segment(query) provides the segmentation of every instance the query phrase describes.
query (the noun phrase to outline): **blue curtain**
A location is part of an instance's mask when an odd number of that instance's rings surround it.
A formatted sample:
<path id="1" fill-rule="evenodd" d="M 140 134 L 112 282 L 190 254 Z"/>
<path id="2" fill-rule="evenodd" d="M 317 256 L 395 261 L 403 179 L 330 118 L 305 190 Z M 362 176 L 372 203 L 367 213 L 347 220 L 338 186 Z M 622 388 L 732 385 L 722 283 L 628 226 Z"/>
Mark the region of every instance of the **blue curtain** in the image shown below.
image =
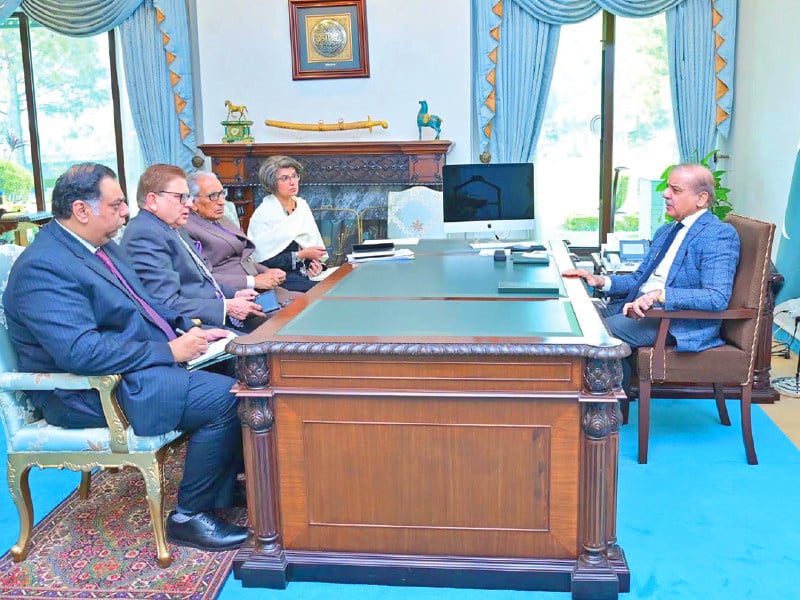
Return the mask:
<path id="1" fill-rule="evenodd" d="M 728 137 L 733 107 L 733 97 L 735 46 L 738 0 L 713 0 L 712 5 L 715 19 L 713 23 L 716 53 L 715 61 L 716 79 L 716 121 L 718 133 L 725 137 Z"/>
<path id="2" fill-rule="evenodd" d="M 685 0 L 681 5 L 667 13 L 667 30 L 670 80 L 673 102 L 673 114 L 681 162 L 697 162 L 709 153 L 716 146 L 714 51 L 713 34 L 711 20 L 710 0 Z"/>
<path id="3" fill-rule="evenodd" d="M 189 170 L 196 147 L 188 18 L 185 0 L 0 0 L 0 23 L 16 10 L 20 10 L 41 24 L 64 35 L 79 36 L 97 35 L 119 26 L 128 90 L 134 122 L 147 163 L 166 162 Z"/>
<path id="4" fill-rule="evenodd" d="M 505 0 L 503 17 L 499 30 L 500 46 L 496 60 L 497 84 L 494 91 L 482 71 L 475 74 L 475 110 L 480 148 L 491 152 L 493 159 L 526 160 L 525 153 L 534 151 L 541 126 L 541 115 L 546 104 L 558 42 L 559 25 L 583 21 L 602 9 L 623 17 L 648 17 L 667 10 L 668 18 L 668 46 L 676 127 L 682 159 L 688 159 L 699 153 L 699 159 L 714 147 L 715 124 L 708 134 L 708 112 L 714 123 L 714 48 L 711 21 L 711 0 Z M 486 69 L 486 57 L 491 56 L 497 45 L 488 28 L 480 29 L 498 0 L 473 0 L 473 12 L 476 16 L 475 39 L 476 69 Z M 493 96 L 493 90 L 497 95 L 494 110 L 487 110 L 486 99 Z M 507 147 L 520 133 L 528 138 Z M 733 38 L 731 34 L 729 53 L 732 59 Z M 500 133 L 498 125 L 502 122 L 506 132 Z M 523 12 L 529 19 L 523 27 Z M 537 97 L 524 98 L 533 92 Z M 736 0 L 721 0 L 728 3 Z"/>
<path id="5" fill-rule="evenodd" d="M 124 64 L 128 79 L 128 92 L 134 124 L 141 143 L 146 164 L 164 163 L 177 165 L 186 170 L 192 170 L 191 162 L 195 149 L 191 70 L 189 48 L 187 13 L 183 0 L 146 0 L 132 16 L 119 27 Z"/>
<path id="6" fill-rule="evenodd" d="M 540 21 L 532 17 L 513 2 L 506 2 L 504 8 L 504 18 L 499 47 L 499 60 L 497 72 L 497 101 L 503 108 L 497 112 L 490 148 L 491 155 L 496 162 L 528 162 L 532 161 L 543 120 L 558 47 L 560 27 Z"/>

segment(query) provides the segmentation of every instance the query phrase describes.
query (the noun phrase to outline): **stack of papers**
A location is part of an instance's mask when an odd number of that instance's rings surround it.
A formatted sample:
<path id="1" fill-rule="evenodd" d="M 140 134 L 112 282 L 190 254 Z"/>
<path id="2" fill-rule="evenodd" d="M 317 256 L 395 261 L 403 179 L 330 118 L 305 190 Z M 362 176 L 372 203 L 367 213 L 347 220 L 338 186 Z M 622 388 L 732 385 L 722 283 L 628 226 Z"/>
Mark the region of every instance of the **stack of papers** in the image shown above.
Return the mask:
<path id="1" fill-rule="evenodd" d="M 377 252 L 360 252 L 356 254 L 347 254 L 348 262 L 353 263 L 380 261 L 392 261 L 413 259 L 415 255 L 413 251 L 409 249 L 404 248 L 387 251 Z"/>

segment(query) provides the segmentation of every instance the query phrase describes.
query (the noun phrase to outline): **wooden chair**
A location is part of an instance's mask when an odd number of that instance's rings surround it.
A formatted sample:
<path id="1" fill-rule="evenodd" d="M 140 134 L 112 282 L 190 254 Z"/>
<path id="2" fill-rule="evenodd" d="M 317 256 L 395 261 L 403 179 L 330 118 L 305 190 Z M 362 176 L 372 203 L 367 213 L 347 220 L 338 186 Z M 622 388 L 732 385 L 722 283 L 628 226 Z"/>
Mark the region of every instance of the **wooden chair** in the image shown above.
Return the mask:
<path id="1" fill-rule="evenodd" d="M 10 492 L 19 513 L 20 533 L 18 541 L 10 550 L 16 562 L 26 559 L 33 525 L 33 509 L 28 478 L 30 469 L 34 466 L 81 471 L 80 497 L 86 499 L 90 493 L 91 473 L 94 469 L 135 467 L 142 473 L 156 542 L 158 565 L 168 567 L 172 559 L 166 541 L 164 525 L 164 475 L 163 464 L 167 449 L 181 437 L 181 432 L 174 431 L 158 436 L 136 436 L 116 400 L 115 391 L 121 379 L 120 375 L 84 376 L 59 373 L 17 373 L 17 356 L 9 339 L 4 312 L 0 303 L 0 408 L 8 452 L 8 480 Z M 66 429 L 47 424 L 22 390 L 51 390 L 56 389 L 94 389 L 98 391 L 108 426 L 104 428 Z M 5 290 L 11 266 L 23 248 L 13 245 L 0 245 L 0 300 Z"/>
<path id="2" fill-rule="evenodd" d="M 731 425 L 725 402 L 725 384 L 740 386 L 741 426 L 748 464 L 757 464 L 751 424 L 751 399 L 754 368 L 758 342 L 764 319 L 760 307 L 765 303 L 769 292 L 770 262 L 775 225 L 732 213 L 724 219 L 736 228 L 741 242 L 740 258 L 735 277 L 729 308 L 719 312 L 651 309 L 646 316 L 661 319 L 655 346 L 638 348 L 637 355 L 639 386 L 639 404 L 638 459 L 641 464 L 647 463 L 650 419 L 651 389 L 653 383 L 681 383 L 688 382 L 712 384 L 720 420 L 723 425 Z M 696 353 L 679 353 L 665 343 L 670 322 L 672 318 L 709 319 L 722 319 L 721 337 L 726 342 L 722 346 Z"/>

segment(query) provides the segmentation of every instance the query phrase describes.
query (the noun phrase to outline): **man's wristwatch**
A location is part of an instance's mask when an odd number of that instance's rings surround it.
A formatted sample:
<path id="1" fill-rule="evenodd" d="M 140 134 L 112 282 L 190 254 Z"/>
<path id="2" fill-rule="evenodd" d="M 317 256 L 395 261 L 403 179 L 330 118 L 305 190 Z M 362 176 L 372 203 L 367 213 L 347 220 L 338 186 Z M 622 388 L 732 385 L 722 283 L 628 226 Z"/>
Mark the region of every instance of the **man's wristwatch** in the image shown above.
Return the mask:
<path id="1" fill-rule="evenodd" d="M 665 294 L 665 290 L 661 290 L 658 297 L 658 302 L 663 305 L 666 301 Z"/>

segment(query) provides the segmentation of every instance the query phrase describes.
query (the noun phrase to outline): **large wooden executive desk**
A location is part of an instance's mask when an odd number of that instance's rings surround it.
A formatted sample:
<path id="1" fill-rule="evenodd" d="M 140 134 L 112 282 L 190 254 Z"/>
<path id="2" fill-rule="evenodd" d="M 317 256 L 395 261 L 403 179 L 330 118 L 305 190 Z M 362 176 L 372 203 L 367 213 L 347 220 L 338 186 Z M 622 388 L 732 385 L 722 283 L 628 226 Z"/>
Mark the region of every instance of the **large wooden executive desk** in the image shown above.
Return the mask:
<path id="1" fill-rule="evenodd" d="M 237 355 L 238 396 L 243 427 L 251 540 L 236 556 L 233 573 L 247 586 L 285 587 L 290 580 L 572 591 L 574 598 L 610 599 L 629 589 L 629 569 L 616 539 L 620 361 L 630 348 L 607 334 L 580 280 L 562 280 L 558 273 L 572 264 L 563 246 L 554 247 L 550 267 L 495 262 L 460 242 L 422 241 L 413 261 L 346 265 L 253 333 L 233 341 L 228 347 Z M 559 297 L 498 293 L 498 281 L 555 281 Z"/>

